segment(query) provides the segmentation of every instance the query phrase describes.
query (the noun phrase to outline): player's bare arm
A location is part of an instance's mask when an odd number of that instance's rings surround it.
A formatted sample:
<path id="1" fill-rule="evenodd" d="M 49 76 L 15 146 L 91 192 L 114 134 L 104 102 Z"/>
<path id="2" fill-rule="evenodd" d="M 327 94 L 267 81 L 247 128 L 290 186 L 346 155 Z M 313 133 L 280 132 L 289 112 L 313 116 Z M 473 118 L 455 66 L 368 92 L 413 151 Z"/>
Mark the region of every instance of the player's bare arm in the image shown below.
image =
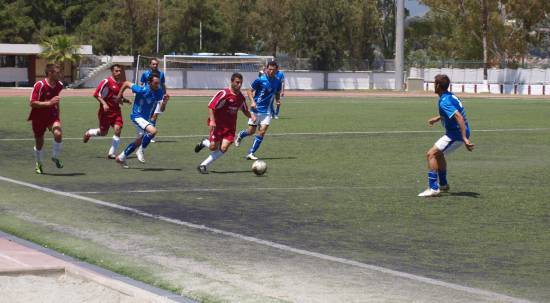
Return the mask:
<path id="1" fill-rule="evenodd" d="M 32 100 L 30 105 L 32 109 L 33 108 L 47 108 L 52 107 L 58 104 L 60 100 L 60 98 L 59 96 L 55 96 L 48 100 L 44 101 Z"/>
<path id="2" fill-rule="evenodd" d="M 240 110 L 242 110 L 243 114 L 254 122 L 256 121 L 256 117 L 250 112 L 248 108 L 244 107 Z"/>
<path id="3" fill-rule="evenodd" d="M 95 97 L 102 106 L 102 107 L 104 111 L 108 111 L 109 109 L 109 107 L 107 103 L 102 97 L 98 95 L 99 96 L 95 96 Z"/>
<path id="4" fill-rule="evenodd" d="M 123 95 L 124 91 L 129 88 L 133 85 L 133 83 L 129 81 L 125 81 L 122 85 L 120 90 L 117 96 L 117 97 L 119 100 L 124 98 Z"/>
<path id="5" fill-rule="evenodd" d="M 255 90 L 251 89 L 249 89 L 248 91 L 247 89 L 247 94 L 250 100 L 250 108 L 254 108 L 254 109 L 256 108 L 256 104 L 254 100 L 254 94 Z"/>
<path id="6" fill-rule="evenodd" d="M 437 116 L 430 118 L 428 121 L 429 126 L 433 126 L 433 125 L 441 120 L 441 116 Z"/>
<path id="7" fill-rule="evenodd" d="M 209 109 L 208 113 L 209 117 L 209 127 L 212 131 L 216 126 L 216 122 L 215 119 L 214 110 L 210 108 Z"/>
<path id="8" fill-rule="evenodd" d="M 164 112 L 166 108 L 168 102 L 170 98 L 170 95 L 166 94 L 163 97 L 163 101 L 161 103 L 160 111 Z"/>
<path id="9" fill-rule="evenodd" d="M 473 151 L 474 147 L 474 144 L 470 142 L 466 135 L 466 127 L 464 119 L 462 115 L 457 111 L 454 116 L 454 118 L 457 122 L 460 128 L 461 132 L 462 139 L 464 143 L 464 144 L 468 151 Z"/>

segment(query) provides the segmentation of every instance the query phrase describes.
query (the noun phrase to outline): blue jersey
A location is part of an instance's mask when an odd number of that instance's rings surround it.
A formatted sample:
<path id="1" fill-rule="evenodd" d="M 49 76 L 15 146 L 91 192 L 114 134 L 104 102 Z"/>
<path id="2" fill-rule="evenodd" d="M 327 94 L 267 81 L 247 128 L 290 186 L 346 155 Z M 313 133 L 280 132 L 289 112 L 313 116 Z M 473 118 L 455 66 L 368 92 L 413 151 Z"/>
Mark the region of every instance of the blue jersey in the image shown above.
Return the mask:
<path id="1" fill-rule="evenodd" d="M 257 78 L 251 85 L 252 89 L 255 90 L 254 101 L 255 99 L 256 107 L 255 113 L 262 113 L 264 114 L 271 113 L 272 109 L 273 102 L 276 94 L 280 92 L 281 88 L 281 80 L 276 77 L 270 78 L 264 74 Z"/>
<path id="2" fill-rule="evenodd" d="M 153 70 L 149 69 L 145 71 L 144 71 L 141 77 L 140 83 L 143 85 L 148 83 L 148 79 L 152 73 L 152 71 Z M 159 70 L 157 70 L 160 76 L 160 81 L 162 85 L 165 85 L 165 77 L 163 72 Z"/>
<path id="3" fill-rule="evenodd" d="M 442 118 L 441 121 L 446 130 L 446 135 L 455 140 L 462 140 L 462 137 L 460 127 L 456 120 L 454 116 L 456 112 L 460 113 L 464 119 L 465 124 L 466 128 L 466 135 L 469 139 L 470 132 L 469 125 L 464 108 L 461 101 L 457 96 L 450 92 L 444 92 L 441 96 L 439 100 L 439 113 Z"/>
<path id="4" fill-rule="evenodd" d="M 134 94 L 136 94 L 131 115 L 129 117 L 133 120 L 140 117 L 144 119 L 149 120 L 153 113 L 155 109 L 158 102 L 163 100 L 164 92 L 160 86 L 157 91 L 152 90 L 148 84 L 141 86 L 133 84 L 131 88 Z"/>
<path id="5" fill-rule="evenodd" d="M 281 83 L 284 82 L 285 78 L 285 76 L 283 72 L 281 71 L 277 71 L 277 73 L 275 75 L 276 78 L 280 80 Z"/>

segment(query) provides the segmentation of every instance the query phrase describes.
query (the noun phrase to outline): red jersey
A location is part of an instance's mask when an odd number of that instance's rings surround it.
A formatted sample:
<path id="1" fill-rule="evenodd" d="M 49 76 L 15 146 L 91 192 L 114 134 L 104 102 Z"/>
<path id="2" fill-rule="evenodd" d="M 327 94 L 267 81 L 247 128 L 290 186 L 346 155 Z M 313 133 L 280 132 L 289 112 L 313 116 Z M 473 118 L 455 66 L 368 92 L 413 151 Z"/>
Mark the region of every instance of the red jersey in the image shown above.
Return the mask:
<path id="1" fill-rule="evenodd" d="M 31 96 L 30 101 L 31 105 L 34 102 L 43 102 L 47 101 L 51 99 L 55 96 L 58 96 L 63 88 L 63 82 L 57 81 L 54 86 L 50 86 L 45 79 L 35 83 Z M 52 120 L 59 119 L 59 108 L 58 104 L 52 107 L 42 108 L 32 108 L 28 118 L 28 120 Z"/>
<path id="2" fill-rule="evenodd" d="M 230 88 L 225 88 L 217 93 L 212 99 L 209 104 L 208 107 L 214 111 L 214 115 L 217 127 L 222 127 L 231 129 L 236 127 L 237 117 L 237 112 L 241 109 L 247 109 L 245 98 L 240 91 L 237 96 L 232 92 Z"/>
<path id="3" fill-rule="evenodd" d="M 119 104 L 115 99 L 119 92 L 123 83 L 121 82 L 117 82 L 111 75 L 110 77 L 103 79 L 99 84 L 95 92 L 94 93 L 94 97 L 98 97 L 101 96 L 109 106 L 109 112 L 120 112 L 121 110 Z M 103 106 L 100 105 L 99 112 L 102 113 L 103 111 Z"/>

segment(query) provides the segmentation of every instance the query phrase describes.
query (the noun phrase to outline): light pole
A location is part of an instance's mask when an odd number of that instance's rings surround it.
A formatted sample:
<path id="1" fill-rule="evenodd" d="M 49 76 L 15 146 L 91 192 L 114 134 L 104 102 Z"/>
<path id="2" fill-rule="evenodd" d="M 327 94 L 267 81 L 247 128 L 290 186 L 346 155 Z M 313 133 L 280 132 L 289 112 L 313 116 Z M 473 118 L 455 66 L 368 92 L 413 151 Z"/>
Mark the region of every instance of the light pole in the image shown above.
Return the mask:
<path id="1" fill-rule="evenodd" d="M 156 54 L 159 54 L 159 46 L 160 28 L 160 0 L 157 0 L 157 25 L 156 50 Z"/>
<path id="2" fill-rule="evenodd" d="M 395 20 L 396 26 L 395 54 L 395 90 L 402 91 L 404 87 L 403 85 L 404 73 L 404 0 L 396 0 L 396 16 Z"/>

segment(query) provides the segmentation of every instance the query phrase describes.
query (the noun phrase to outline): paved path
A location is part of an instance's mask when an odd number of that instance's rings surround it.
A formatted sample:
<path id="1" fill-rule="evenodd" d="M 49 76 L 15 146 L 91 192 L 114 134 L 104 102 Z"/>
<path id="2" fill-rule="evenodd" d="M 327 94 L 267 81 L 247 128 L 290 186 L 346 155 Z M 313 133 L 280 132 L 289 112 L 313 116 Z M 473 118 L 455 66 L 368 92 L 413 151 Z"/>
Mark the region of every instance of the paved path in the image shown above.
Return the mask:
<path id="1" fill-rule="evenodd" d="M 26 275 L 38 275 L 42 276 L 50 274 L 54 275 L 65 274 L 84 280 L 92 282 L 121 293 L 123 295 L 137 299 L 141 302 L 165 302 L 163 303 L 173 302 L 196 303 L 196 302 L 166 291 L 148 285 L 86 263 L 75 260 L 69 257 L 5 233 L 0 232 L 0 276 L 12 276 L 16 277 Z"/>

